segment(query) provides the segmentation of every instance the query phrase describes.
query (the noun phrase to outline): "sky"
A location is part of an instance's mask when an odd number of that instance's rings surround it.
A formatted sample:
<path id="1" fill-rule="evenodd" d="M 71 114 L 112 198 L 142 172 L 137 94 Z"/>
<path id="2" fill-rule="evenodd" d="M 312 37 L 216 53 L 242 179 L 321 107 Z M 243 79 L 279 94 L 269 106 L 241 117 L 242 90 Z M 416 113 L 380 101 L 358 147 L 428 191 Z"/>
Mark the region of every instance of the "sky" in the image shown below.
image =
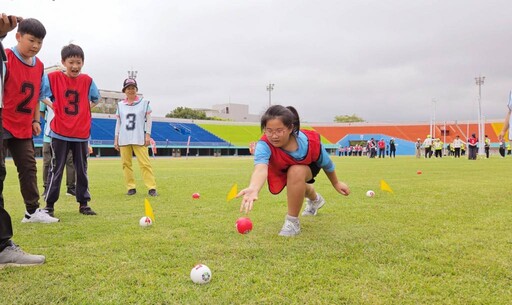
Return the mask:
<path id="1" fill-rule="evenodd" d="M 39 19 L 48 30 L 43 47 L 38 56 L 46 66 L 60 64 L 60 48 L 71 42 L 81 46 L 85 53 L 84 73 L 89 74 L 101 90 L 120 90 L 129 71 L 137 71 L 139 90 L 151 103 L 155 116 L 163 116 L 178 107 L 209 108 L 213 105 L 226 103 L 247 104 L 251 114 L 262 114 L 270 103 L 295 106 L 304 122 L 333 122 L 335 116 L 354 114 L 369 122 L 428 122 L 435 117 L 436 122 L 477 120 L 479 104 L 485 120 L 504 121 L 512 82 L 512 0 L 431 0 L 309 0 L 143 0 L 2 0 L 0 12 Z M 16 43 L 14 30 L 3 41 L 5 47 L 13 47 Z M 486 76 L 483 85 L 479 87 L 474 80 L 480 76 Z M 275 84 L 270 94 L 267 88 L 269 84 Z"/>

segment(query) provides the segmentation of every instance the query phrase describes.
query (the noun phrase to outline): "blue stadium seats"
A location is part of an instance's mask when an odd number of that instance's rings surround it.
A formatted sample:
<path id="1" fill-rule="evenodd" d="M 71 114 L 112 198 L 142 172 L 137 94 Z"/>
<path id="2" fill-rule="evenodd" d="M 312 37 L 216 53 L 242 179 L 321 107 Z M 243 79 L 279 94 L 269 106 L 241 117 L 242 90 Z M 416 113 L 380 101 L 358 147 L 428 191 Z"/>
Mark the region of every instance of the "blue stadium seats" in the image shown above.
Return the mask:
<path id="1" fill-rule="evenodd" d="M 187 146 L 188 139 L 190 135 L 190 147 L 206 146 L 210 147 L 215 146 L 230 146 L 230 144 L 193 123 L 172 122 L 158 121 L 153 121 L 151 134 L 158 147 L 177 146 Z M 113 146 L 113 142 L 116 122 L 116 118 L 93 118 L 91 136 L 91 144 L 94 146 Z"/>

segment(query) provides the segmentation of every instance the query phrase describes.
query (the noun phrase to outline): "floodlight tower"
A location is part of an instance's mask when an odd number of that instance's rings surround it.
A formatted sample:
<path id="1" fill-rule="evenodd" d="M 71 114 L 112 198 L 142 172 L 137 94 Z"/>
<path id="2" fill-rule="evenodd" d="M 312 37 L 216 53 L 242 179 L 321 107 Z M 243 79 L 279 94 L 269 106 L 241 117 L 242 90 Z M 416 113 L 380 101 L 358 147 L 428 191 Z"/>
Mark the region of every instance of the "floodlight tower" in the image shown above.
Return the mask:
<path id="1" fill-rule="evenodd" d="M 274 84 L 270 83 L 269 84 L 266 88 L 268 92 L 269 90 L 269 108 L 272 105 L 271 100 L 271 92 L 272 92 L 274 88 Z"/>
<path id="2" fill-rule="evenodd" d="M 128 72 L 128 78 L 132 79 L 136 79 L 138 71 L 130 70 Z"/>
<path id="3" fill-rule="evenodd" d="M 437 102 L 436 99 L 432 99 L 432 103 L 433 109 L 431 121 L 430 132 L 432 139 L 435 139 L 436 137 L 436 106 Z"/>
<path id="4" fill-rule="evenodd" d="M 475 77 L 476 85 L 478 85 L 479 91 L 478 90 L 479 95 L 478 96 L 478 138 L 479 142 L 478 149 L 478 155 L 482 157 L 485 153 L 484 152 L 484 137 L 485 129 L 482 115 L 481 102 L 481 88 L 484 83 L 485 77 L 486 76 L 477 76 L 479 77 Z"/>

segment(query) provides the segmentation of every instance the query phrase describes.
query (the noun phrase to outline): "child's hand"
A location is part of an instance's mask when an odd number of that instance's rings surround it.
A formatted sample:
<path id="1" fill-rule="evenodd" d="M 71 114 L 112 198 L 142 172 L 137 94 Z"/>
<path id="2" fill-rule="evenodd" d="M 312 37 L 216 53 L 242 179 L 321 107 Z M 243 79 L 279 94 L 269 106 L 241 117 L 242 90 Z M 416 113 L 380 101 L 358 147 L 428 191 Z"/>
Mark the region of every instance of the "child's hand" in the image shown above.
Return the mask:
<path id="1" fill-rule="evenodd" d="M 250 188 L 247 188 L 242 190 L 237 194 L 236 198 L 238 198 L 243 195 L 242 202 L 240 208 L 240 212 L 245 212 L 246 214 L 250 211 L 252 210 L 254 201 L 258 200 L 258 191 Z"/>
<path id="2" fill-rule="evenodd" d="M 333 185 L 336 190 L 336 191 L 345 196 L 348 196 L 350 193 L 350 189 L 347 184 L 346 184 L 342 182 L 338 182 L 334 185 Z"/>
<path id="3" fill-rule="evenodd" d="M 33 135 L 36 136 L 38 136 L 41 132 L 41 127 L 40 123 L 36 121 L 37 122 L 33 122 L 32 127 L 33 131 Z"/>
<path id="4" fill-rule="evenodd" d="M 4 13 L 3 12 L 0 16 L 0 36 L 4 36 L 5 35 L 16 27 L 18 23 L 18 19 L 22 20 L 21 19 L 20 17 L 12 16 L 8 16 Z"/>

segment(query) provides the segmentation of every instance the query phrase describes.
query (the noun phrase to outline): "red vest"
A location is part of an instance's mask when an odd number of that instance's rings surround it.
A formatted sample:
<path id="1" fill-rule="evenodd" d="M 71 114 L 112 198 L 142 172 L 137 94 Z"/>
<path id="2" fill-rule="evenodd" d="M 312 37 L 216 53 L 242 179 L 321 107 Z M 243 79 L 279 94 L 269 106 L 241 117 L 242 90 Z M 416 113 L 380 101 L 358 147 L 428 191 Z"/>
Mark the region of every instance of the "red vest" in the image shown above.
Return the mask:
<path id="1" fill-rule="evenodd" d="M 479 139 L 475 138 L 472 137 L 468 139 L 468 142 L 470 146 L 476 146 L 478 141 L 478 140 Z"/>
<path id="2" fill-rule="evenodd" d="M 85 74 L 81 74 L 75 78 L 68 77 L 63 71 L 55 71 L 48 74 L 49 83 L 53 96 L 53 108 L 55 116 L 50 125 L 53 132 L 61 136 L 72 138 L 87 140 L 90 136 L 91 122 L 92 118 L 91 113 L 89 97 L 89 92 L 92 82 L 92 78 Z"/>
<path id="3" fill-rule="evenodd" d="M 36 57 L 36 62 L 34 66 L 30 66 L 21 61 L 11 49 L 6 49 L 7 60 L 6 64 L 7 68 L 7 73 L 5 78 L 3 102 L 3 128 L 10 132 L 15 138 L 22 139 L 31 139 L 33 135 L 32 128 L 32 124 L 35 108 L 38 102 L 39 98 L 44 67 L 42 62 Z"/>
<path id="4" fill-rule="evenodd" d="M 287 181 L 287 171 L 290 166 L 295 165 L 307 165 L 311 164 L 319 159 L 321 151 L 321 145 L 320 136 L 317 132 L 310 130 L 300 130 L 308 137 L 308 151 L 303 160 L 297 160 L 293 158 L 280 148 L 276 148 L 270 143 L 265 135 L 260 139 L 267 143 L 271 151 L 271 154 L 268 167 L 268 178 L 267 178 L 269 189 L 272 194 L 278 194 L 285 188 Z"/>

